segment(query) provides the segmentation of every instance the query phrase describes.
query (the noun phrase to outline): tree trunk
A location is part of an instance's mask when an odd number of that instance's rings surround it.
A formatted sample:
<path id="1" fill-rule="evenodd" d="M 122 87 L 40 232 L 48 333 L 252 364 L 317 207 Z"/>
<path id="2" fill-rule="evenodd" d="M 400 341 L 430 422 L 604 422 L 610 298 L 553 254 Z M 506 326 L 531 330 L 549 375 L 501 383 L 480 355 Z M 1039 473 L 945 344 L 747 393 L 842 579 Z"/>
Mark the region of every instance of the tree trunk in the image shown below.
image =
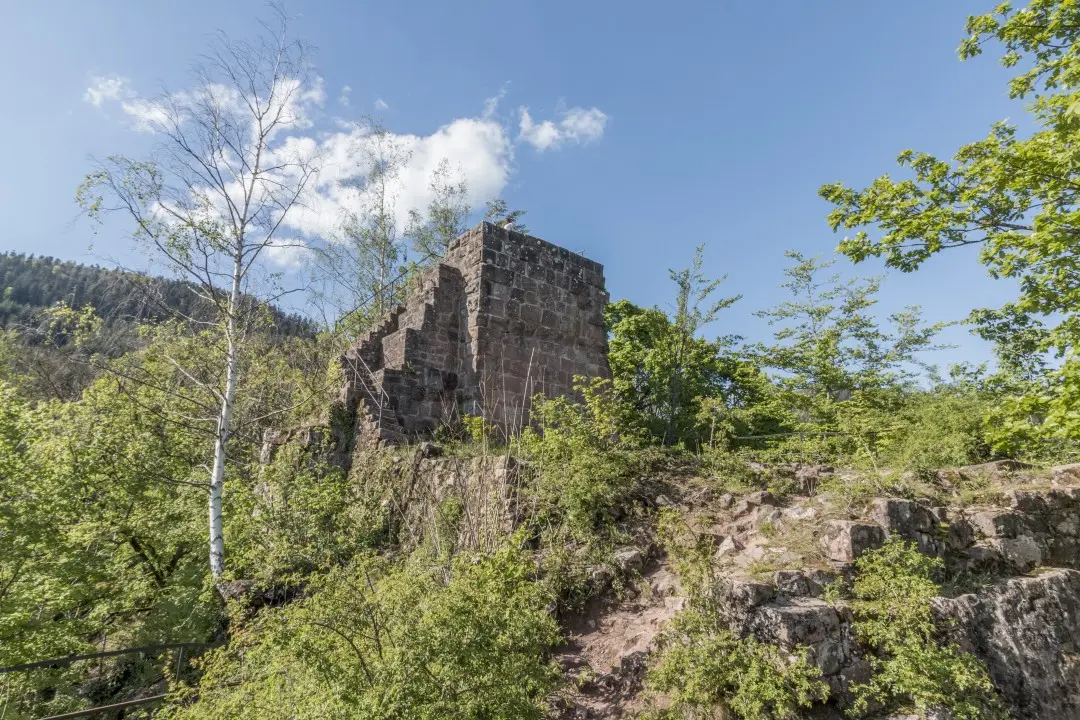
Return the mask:
<path id="1" fill-rule="evenodd" d="M 224 544 L 222 514 L 222 501 L 227 443 L 230 433 L 235 394 L 238 381 L 238 364 L 236 336 L 242 274 L 242 254 L 238 252 L 235 258 L 229 302 L 229 311 L 226 328 L 227 359 L 225 391 L 221 399 L 221 405 L 215 439 L 214 458 L 210 481 L 209 508 L 210 565 L 212 577 L 218 579 L 224 574 Z"/>

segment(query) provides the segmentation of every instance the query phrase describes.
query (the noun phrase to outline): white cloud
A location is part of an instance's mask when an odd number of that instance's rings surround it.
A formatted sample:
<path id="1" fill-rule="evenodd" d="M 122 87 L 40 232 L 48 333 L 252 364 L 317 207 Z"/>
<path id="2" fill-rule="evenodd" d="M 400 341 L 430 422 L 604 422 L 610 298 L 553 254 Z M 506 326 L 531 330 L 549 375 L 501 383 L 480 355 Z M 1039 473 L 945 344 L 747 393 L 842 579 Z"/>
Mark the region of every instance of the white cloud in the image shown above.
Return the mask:
<path id="1" fill-rule="evenodd" d="M 485 119 L 493 118 L 498 107 L 499 102 L 504 98 L 507 93 L 509 82 L 505 82 L 500 88 L 496 95 L 485 99 L 484 108 L 481 117 Z"/>
<path id="2" fill-rule="evenodd" d="M 116 74 L 109 76 L 92 76 L 90 85 L 85 92 L 83 97 L 84 101 L 96 107 L 101 107 L 106 100 L 118 100 L 122 97 L 129 97 L 132 93 L 129 86 L 131 81 L 127 78 Z"/>
<path id="3" fill-rule="evenodd" d="M 267 173 L 255 193 L 267 197 L 299 176 L 301 166 L 317 166 L 319 170 L 281 224 L 282 238 L 266 249 L 266 264 L 289 269 L 302 262 L 312 242 L 335 240 L 345 219 L 370 207 L 374 194 L 357 183 L 372 169 L 378 142 L 393 149 L 402 159 L 400 169 L 393 178 L 388 192 L 393 198 L 398 230 L 403 231 L 410 209 L 424 212 L 434 197 L 429 184 L 435 171 L 444 160 L 467 183 L 467 202 L 475 208 L 504 192 L 513 170 L 515 142 L 509 122 L 495 113 L 507 87 L 486 102 L 476 115 L 451 120 L 429 134 L 374 134 L 370 125 L 350 124 L 321 112 L 327 96 L 321 77 L 307 82 L 287 78 L 278 96 L 282 119 L 265 152 L 264 167 L 277 168 Z M 86 102 L 99 108 L 118 107 L 134 130 L 153 132 L 173 123 L 187 124 L 192 114 L 212 105 L 221 117 L 236 123 L 251 122 L 250 111 L 235 88 L 211 83 L 149 99 L 140 98 L 121 76 L 94 77 L 85 95 Z M 608 117 L 598 109 L 573 108 L 559 114 L 556 119 L 535 123 L 525 108 L 521 108 L 519 141 L 525 141 L 542 150 L 599 139 L 603 134 Z M 205 188 L 195 188 L 182 202 L 191 202 L 209 217 L 226 216 L 226 198 Z M 238 177 L 229 178 L 222 192 L 239 203 L 245 180 L 242 169 Z M 337 102 L 345 105 L 350 99 L 350 86 L 343 86 Z M 252 162 L 231 162 L 231 168 L 245 168 Z M 375 107 L 388 110 L 388 104 L 380 98 Z"/>
<path id="4" fill-rule="evenodd" d="M 222 117 L 238 122 L 245 122 L 251 113 L 236 88 L 214 83 L 195 88 L 189 91 L 179 91 L 148 99 L 140 97 L 131 87 L 128 79 L 118 75 L 94 77 L 84 94 L 84 101 L 103 109 L 107 103 L 119 103 L 119 107 L 130 120 L 132 128 L 140 132 L 158 132 L 168 125 L 185 123 L 192 112 L 210 106 L 215 107 Z M 316 116 L 326 101 L 324 79 L 316 75 L 305 84 L 296 78 L 281 79 L 274 95 L 281 111 L 277 118 L 276 133 L 313 127 Z M 266 109 L 266 116 L 275 116 L 278 106 Z"/>
<path id="5" fill-rule="evenodd" d="M 388 134 L 379 139 L 384 147 L 393 147 L 405 161 L 390 186 L 389 193 L 394 199 L 398 230 L 403 231 L 409 209 L 424 211 L 433 198 L 429 183 L 435 170 L 444 159 L 467 181 L 468 201 L 473 207 L 481 207 L 485 201 L 500 194 L 508 183 L 513 157 L 513 146 L 506 128 L 494 120 L 481 117 L 455 119 L 429 135 Z M 343 220 L 351 213 L 360 213 L 371 200 L 371 195 L 357 189 L 346 181 L 363 177 L 371 168 L 376 140 L 366 126 L 356 125 L 349 130 L 325 135 L 318 139 L 293 137 L 283 150 L 307 157 L 320 156 L 321 164 L 318 180 L 300 208 L 286 218 L 284 224 L 296 233 L 330 239 L 339 231 Z"/>
<path id="6" fill-rule="evenodd" d="M 352 88 L 348 85 L 344 85 L 340 92 L 337 100 L 338 104 L 344 107 L 350 107 L 350 95 Z"/>
<path id="7" fill-rule="evenodd" d="M 168 110 L 161 102 L 136 98 L 121 102 L 121 109 L 131 120 L 132 126 L 136 131 L 151 133 L 162 126 L 169 118 Z"/>
<path id="8" fill-rule="evenodd" d="M 294 238 L 278 238 L 265 248 L 266 257 L 272 264 L 284 269 L 293 268 L 301 265 L 310 251 L 309 247 L 304 241 Z"/>
<path id="9" fill-rule="evenodd" d="M 526 107 L 520 107 L 519 138 L 540 151 L 558 148 L 567 143 L 583 144 L 598 140 L 603 136 L 607 122 L 608 116 L 596 107 L 588 109 L 577 107 L 565 111 L 559 121 L 545 120 L 538 123 L 534 121 Z"/>
<path id="10" fill-rule="evenodd" d="M 378 111 L 383 111 L 388 110 L 390 106 L 381 98 L 377 98 L 374 104 L 375 109 Z"/>

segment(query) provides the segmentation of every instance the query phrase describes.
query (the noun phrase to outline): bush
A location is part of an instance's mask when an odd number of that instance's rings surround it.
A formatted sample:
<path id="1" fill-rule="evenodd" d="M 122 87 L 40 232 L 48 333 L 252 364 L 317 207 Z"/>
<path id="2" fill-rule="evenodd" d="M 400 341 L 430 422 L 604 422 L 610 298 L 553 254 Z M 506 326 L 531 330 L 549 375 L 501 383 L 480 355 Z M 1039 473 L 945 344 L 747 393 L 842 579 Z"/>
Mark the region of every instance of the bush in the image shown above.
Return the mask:
<path id="1" fill-rule="evenodd" d="M 955 467 L 991 460 L 991 451 L 985 435 L 985 418 L 990 404 L 975 392 L 949 388 L 919 394 L 909 399 L 894 420 L 895 430 L 886 436 L 882 444 L 882 461 L 898 469 L 921 471 L 945 467 Z"/>
<path id="2" fill-rule="evenodd" d="M 942 709 L 957 720 L 1004 717 L 995 689 L 985 669 L 978 659 L 961 651 L 956 645 L 937 643 L 930 600 L 939 594 L 939 586 L 930 578 L 942 565 L 942 560 L 921 555 L 913 544 L 893 538 L 881 548 L 863 555 L 856 563 L 853 610 L 857 637 L 873 651 L 869 658 L 873 673 L 869 682 L 852 688 L 857 698 L 851 711 L 858 713 L 866 712 L 871 700 L 892 708 L 914 708 L 921 714 Z"/>
<path id="3" fill-rule="evenodd" d="M 651 690 L 669 693 L 671 708 L 654 715 L 659 718 L 695 717 L 718 710 L 746 720 L 764 720 L 795 717 L 798 710 L 828 697 L 828 687 L 821 679 L 820 669 L 808 662 L 805 647 L 788 652 L 748 637 L 739 638 L 730 628 L 712 592 L 715 579 L 710 559 L 713 548 L 708 538 L 694 533 L 681 519 L 677 511 L 664 510 L 660 520 L 660 533 L 666 549 L 673 560 L 688 598 L 687 607 L 675 617 L 661 635 L 659 660 L 649 671 L 646 681 Z"/>
<path id="4" fill-rule="evenodd" d="M 459 555 L 445 578 L 442 570 L 428 568 L 422 556 L 396 566 L 374 556 L 361 557 L 352 568 L 335 570 L 312 582 L 312 594 L 281 609 L 263 610 L 249 627 L 238 629 L 230 646 L 210 655 L 199 688 L 181 689 L 165 716 L 184 719 L 289 717 L 297 720 L 334 717 L 380 720 L 391 717 L 405 720 L 499 718 L 541 718 L 544 699 L 558 682 L 558 672 L 546 657 L 560 636 L 554 620 L 544 611 L 551 598 L 535 580 L 533 566 L 522 553 L 505 548 L 491 556 Z"/>
<path id="5" fill-rule="evenodd" d="M 760 643 L 751 637 L 739 638 L 723 624 L 716 612 L 693 606 L 675 617 L 662 638 L 663 650 L 658 664 L 648 674 L 648 684 L 654 690 L 670 693 L 673 707 L 658 717 L 686 717 L 685 712 L 721 709 L 746 720 L 763 720 L 795 717 L 798 710 L 826 697 L 829 689 L 820 679 L 820 670 L 807 661 L 805 648 L 790 654 L 775 646 Z"/>
<path id="6" fill-rule="evenodd" d="M 539 505 L 539 514 L 557 522 L 565 522 L 581 536 L 585 536 L 600 526 L 611 521 L 619 510 L 628 503 L 637 479 L 651 464 L 641 438 L 628 431 L 619 421 L 621 409 L 613 397 L 607 381 L 595 379 L 588 384 L 579 384 L 576 389 L 583 394 L 584 403 L 574 403 L 565 398 L 545 399 L 539 396 L 534 402 L 533 415 L 539 422 L 540 430 L 527 429 L 522 436 L 522 446 L 537 468 L 536 498 Z"/>

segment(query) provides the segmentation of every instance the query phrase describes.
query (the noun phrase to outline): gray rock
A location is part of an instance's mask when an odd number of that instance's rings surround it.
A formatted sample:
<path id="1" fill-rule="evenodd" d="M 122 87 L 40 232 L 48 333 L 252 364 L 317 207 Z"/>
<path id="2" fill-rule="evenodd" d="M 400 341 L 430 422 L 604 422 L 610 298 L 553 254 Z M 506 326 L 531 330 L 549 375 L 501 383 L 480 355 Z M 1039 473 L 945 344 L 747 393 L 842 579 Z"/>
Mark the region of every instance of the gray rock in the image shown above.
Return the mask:
<path id="1" fill-rule="evenodd" d="M 845 659 L 844 644 L 841 634 L 840 618 L 833 607 L 819 600 L 804 598 L 766 605 L 758 609 L 752 622 L 752 630 L 759 636 L 780 644 L 788 650 L 802 645 L 810 648 L 812 659 L 826 675 L 834 674 L 839 671 Z"/>
<path id="2" fill-rule="evenodd" d="M 614 552 L 612 560 L 613 564 L 623 573 L 631 573 L 640 572 L 644 567 L 644 555 L 641 550 L 635 547 L 626 547 L 618 549 Z"/>
<path id="3" fill-rule="evenodd" d="M 890 532 L 906 537 L 918 532 L 925 533 L 931 531 L 935 521 L 929 510 L 910 500 L 895 498 L 878 498 L 873 501 L 872 519 Z"/>
<path id="4" fill-rule="evenodd" d="M 989 540 L 987 544 L 999 551 L 1006 562 L 1020 572 L 1028 572 L 1042 563 L 1042 550 L 1039 545 L 1031 536 L 1021 535 L 1015 538 L 998 538 Z"/>
<path id="5" fill-rule="evenodd" d="M 764 490 L 751 493 L 744 497 L 744 501 L 750 506 L 775 506 L 777 503 L 775 498 L 769 491 Z"/>
<path id="6" fill-rule="evenodd" d="M 1052 468 L 1050 472 L 1053 478 L 1060 482 L 1071 482 L 1080 481 L 1080 463 L 1073 463 Z"/>
<path id="7" fill-rule="evenodd" d="M 745 608 L 752 608 L 759 607 L 773 598 L 775 594 L 773 586 L 768 583 L 742 579 L 735 579 L 724 582 L 723 594 L 733 603 Z"/>
<path id="8" fill-rule="evenodd" d="M 881 526 L 846 520 L 835 520 L 828 523 L 819 539 L 819 543 L 826 556 L 835 563 L 850 563 L 868 550 L 879 547 L 885 542 L 885 532 Z"/>
<path id="9" fill-rule="evenodd" d="M 954 640 L 985 663 L 995 684 L 1010 707 L 1012 718 L 1074 720 L 1080 716 L 1080 664 L 1074 660 L 1080 653 L 1080 571 L 1060 569 L 1031 578 L 1012 578 L 980 593 L 935 601 L 935 610 L 952 630 Z"/>
<path id="10" fill-rule="evenodd" d="M 780 509 L 772 506 L 763 506 L 758 509 L 756 521 L 759 526 L 765 523 L 775 523 L 782 518 L 782 513 Z"/>
<path id="11" fill-rule="evenodd" d="M 801 571 L 781 570 L 774 573 L 774 582 L 777 592 L 784 595 L 795 597 L 811 595 L 808 581 Z"/>
<path id="12" fill-rule="evenodd" d="M 743 544 L 741 543 L 732 536 L 728 536 L 720 543 L 714 557 L 717 559 L 723 559 L 734 555 L 742 551 L 744 548 Z"/>
<path id="13" fill-rule="evenodd" d="M 730 493 L 723 493 L 717 500 L 717 505 L 722 509 L 726 509 L 731 507 L 734 503 L 734 496 Z"/>
<path id="14" fill-rule="evenodd" d="M 974 514 L 970 521 L 976 532 L 987 538 L 1015 538 L 1024 526 L 1021 517 L 1015 513 L 1004 511 L 986 511 Z"/>
<path id="15" fill-rule="evenodd" d="M 965 519 L 958 519 L 949 525 L 946 543 L 950 550 L 962 550 L 967 548 L 974 544 L 975 540 L 974 526 Z"/>
<path id="16" fill-rule="evenodd" d="M 1048 511 L 1048 505 L 1043 494 L 1035 491 L 1013 490 L 1007 496 L 1013 509 L 1024 513 L 1044 513 Z"/>

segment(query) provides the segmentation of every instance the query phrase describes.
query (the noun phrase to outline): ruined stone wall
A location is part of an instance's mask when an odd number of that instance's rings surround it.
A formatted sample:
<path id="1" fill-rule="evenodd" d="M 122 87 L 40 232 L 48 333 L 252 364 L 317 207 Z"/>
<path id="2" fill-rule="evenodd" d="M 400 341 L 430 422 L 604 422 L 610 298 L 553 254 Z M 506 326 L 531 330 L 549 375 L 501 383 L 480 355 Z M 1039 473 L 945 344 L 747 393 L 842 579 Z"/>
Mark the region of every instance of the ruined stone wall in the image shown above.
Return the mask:
<path id="1" fill-rule="evenodd" d="M 484 223 L 458 238 L 438 264 L 423 273 L 405 305 L 394 310 L 379 326 L 358 341 L 342 358 L 347 381 L 341 397 L 348 408 L 357 412 L 361 434 L 394 443 L 408 437 L 429 435 L 442 424 L 454 422 L 462 413 L 483 416 L 507 433 L 517 432 L 529 423 L 530 397 L 539 392 L 551 397 L 572 395 L 574 375 L 601 376 L 608 375 L 606 335 L 603 326 L 603 308 L 607 301 L 602 266 L 575 253 L 529 236 Z"/>
<path id="2" fill-rule="evenodd" d="M 584 257 L 538 239 L 486 225 L 482 227 L 483 251 L 476 317 L 476 389 L 483 414 L 513 431 L 529 424 L 529 399 L 538 392 L 550 397 L 572 396 L 574 375 L 597 377 L 608 375 L 606 335 L 603 324 L 603 309 L 607 301 L 602 266 Z"/>

